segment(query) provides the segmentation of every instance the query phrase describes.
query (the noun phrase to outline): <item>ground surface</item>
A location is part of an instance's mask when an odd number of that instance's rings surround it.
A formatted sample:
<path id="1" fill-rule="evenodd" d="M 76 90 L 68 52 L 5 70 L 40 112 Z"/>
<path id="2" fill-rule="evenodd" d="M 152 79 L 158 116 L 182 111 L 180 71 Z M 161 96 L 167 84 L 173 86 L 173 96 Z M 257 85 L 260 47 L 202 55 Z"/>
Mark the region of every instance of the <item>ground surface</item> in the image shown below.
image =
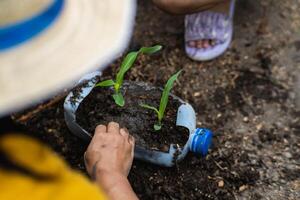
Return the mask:
<path id="1" fill-rule="evenodd" d="M 185 56 L 183 49 L 183 17 L 174 17 L 166 14 L 153 7 L 150 1 L 140 0 L 138 10 L 137 23 L 130 48 L 135 49 L 142 45 L 152 45 L 158 43 L 165 47 L 162 53 L 149 57 L 142 57 L 131 71 L 127 78 L 134 81 L 145 81 L 161 86 L 169 76 L 178 70 L 184 69 L 174 90 L 176 94 L 191 103 L 194 107 L 198 115 L 198 126 L 208 127 L 214 131 L 214 146 L 205 159 L 189 154 L 185 160 L 176 167 L 171 169 L 162 168 L 135 161 L 129 178 L 140 199 L 296 199 L 300 199 L 300 91 L 300 0 L 280 1 L 270 0 L 260 1 L 244 0 L 238 1 L 237 11 L 235 17 L 235 37 L 231 47 L 222 57 L 210 62 L 193 62 Z M 86 145 L 71 134 L 64 123 L 62 105 L 64 101 L 55 99 L 52 103 L 42 106 L 37 112 L 27 116 L 26 125 L 31 130 L 39 133 L 41 137 L 66 159 L 74 169 L 84 170 L 82 158 Z M 112 69 L 105 72 L 109 75 L 116 70 L 117 62 Z"/>

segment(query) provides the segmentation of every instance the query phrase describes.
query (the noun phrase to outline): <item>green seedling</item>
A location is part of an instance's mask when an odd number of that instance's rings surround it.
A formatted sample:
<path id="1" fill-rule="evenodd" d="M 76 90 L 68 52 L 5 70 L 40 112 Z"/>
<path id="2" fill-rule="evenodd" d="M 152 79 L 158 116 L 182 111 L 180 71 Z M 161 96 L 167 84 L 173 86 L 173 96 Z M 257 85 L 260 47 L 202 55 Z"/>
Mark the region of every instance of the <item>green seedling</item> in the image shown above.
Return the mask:
<path id="1" fill-rule="evenodd" d="M 152 106 L 145 104 L 140 104 L 141 107 L 155 111 L 156 115 L 157 114 L 158 121 L 155 125 L 154 123 L 154 130 L 157 131 L 161 129 L 162 125 L 162 120 L 164 116 L 165 110 L 168 102 L 168 98 L 171 90 L 175 81 L 178 77 L 181 72 L 181 70 L 175 74 L 170 77 L 165 86 L 161 97 L 159 109 L 156 108 Z"/>
<path id="2" fill-rule="evenodd" d="M 160 45 L 154 45 L 156 46 L 148 47 L 143 47 L 138 50 L 139 51 L 134 51 L 127 54 L 127 55 L 123 61 L 119 70 L 116 76 L 116 80 L 109 79 L 111 80 L 106 80 L 96 84 L 95 87 L 114 87 L 114 91 L 113 98 L 116 104 L 122 107 L 125 105 L 125 101 L 123 96 L 120 91 L 121 88 L 123 83 L 125 73 L 131 68 L 137 58 L 139 54 L 152 54 L 160 50 L 163 47 Z"/>

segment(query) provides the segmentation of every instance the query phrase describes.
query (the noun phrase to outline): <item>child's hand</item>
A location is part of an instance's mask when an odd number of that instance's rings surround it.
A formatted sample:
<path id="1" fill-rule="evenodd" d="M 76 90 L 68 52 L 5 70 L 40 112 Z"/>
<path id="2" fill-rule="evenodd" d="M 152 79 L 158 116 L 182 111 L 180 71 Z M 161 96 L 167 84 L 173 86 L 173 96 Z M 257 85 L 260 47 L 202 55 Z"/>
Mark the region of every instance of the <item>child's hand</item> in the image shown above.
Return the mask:
<path id="1" fill-rule="evenodd" d="M 104 174 L 102 173 L 110 174 L 127 177 L 131 167 L 133 159 L 134 153 L 134 146 L 135 142 L 133 137 L 129 134 L 126 128 L 120 128 L 118 123 L 110 122 L 107 127 L 104 125 L 98 125 L 96 128 L 95 133 L 89 145 L 85 154 L 85 163 L 87 171 L 94 179 L 99 174 Z"/>

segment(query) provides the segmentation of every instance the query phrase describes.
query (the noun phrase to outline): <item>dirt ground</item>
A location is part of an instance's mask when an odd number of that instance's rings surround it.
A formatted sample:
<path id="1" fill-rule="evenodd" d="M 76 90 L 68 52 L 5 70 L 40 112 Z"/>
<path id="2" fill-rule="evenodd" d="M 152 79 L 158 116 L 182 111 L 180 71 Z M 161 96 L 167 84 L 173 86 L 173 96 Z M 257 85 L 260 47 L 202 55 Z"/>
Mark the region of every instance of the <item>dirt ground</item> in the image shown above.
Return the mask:
<path id="1" fill-rule="evenodd" d="M 179 70 L 184 69 L 174 90 L 175 94 L 192 104 L 197 113 L 197 126 L 210 128 L 214 133 L 214 144 L 207 157 L 203 158 L 190 154 L 174 168 L 163 168 L 151 165 L 135 160 L 129 178 L 135 191 L 141 199 L 296 199 L 300 199 L 300 13 L 300 0 L 286 1 L 267 0 L 263 1 L 243 0 L 238 1 L 235 17 L 235 35 L 230 49 L 221 57 L 209 62 L 195 62 L 186 57 L 183 48 L 183 16 L 172 16 L 164 13 L 153 6 L 151 1 L 139 0 L 137 20 L 133 38 L 129 49 L 135 49 L 141 46 L 161 44 L 165 47 L 162 52 L 153 56 L 142 56 L 129 73 L 127 79 L 134 81 L 145 81 L 161 87 L 170 75 Z M 82 156 L 87 144 L 79 140 L 68 131 L 63 118 L 63 99 L 57 97 L 49 103 L 39 106 L 35 113 L 23 122 L 28 129 L 35 132 L 67 160 L 72 167 L 84 171 Z M 115 72 L 120 61 L 116 61 L 105 73 L 109 76 Z"/>

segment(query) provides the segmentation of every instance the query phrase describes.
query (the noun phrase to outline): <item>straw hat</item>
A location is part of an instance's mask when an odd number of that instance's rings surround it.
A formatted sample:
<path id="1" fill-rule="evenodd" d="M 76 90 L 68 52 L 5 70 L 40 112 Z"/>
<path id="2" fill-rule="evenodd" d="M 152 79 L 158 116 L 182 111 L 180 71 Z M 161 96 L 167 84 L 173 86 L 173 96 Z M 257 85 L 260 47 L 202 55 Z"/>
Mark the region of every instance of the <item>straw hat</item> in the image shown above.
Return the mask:
<path id="1" fill-rule="evenodd" d="M 66 87 L 70 86 L 84 74 L 90 71 L 97 69 L 103 70 L 105 66 L 120 54 L 125 49 L 130 37 L 133 25 L 135 10 L 135 0 L 23 0 L 0 0 L 0 116 L 25 107 L 51 95 Z"/>

